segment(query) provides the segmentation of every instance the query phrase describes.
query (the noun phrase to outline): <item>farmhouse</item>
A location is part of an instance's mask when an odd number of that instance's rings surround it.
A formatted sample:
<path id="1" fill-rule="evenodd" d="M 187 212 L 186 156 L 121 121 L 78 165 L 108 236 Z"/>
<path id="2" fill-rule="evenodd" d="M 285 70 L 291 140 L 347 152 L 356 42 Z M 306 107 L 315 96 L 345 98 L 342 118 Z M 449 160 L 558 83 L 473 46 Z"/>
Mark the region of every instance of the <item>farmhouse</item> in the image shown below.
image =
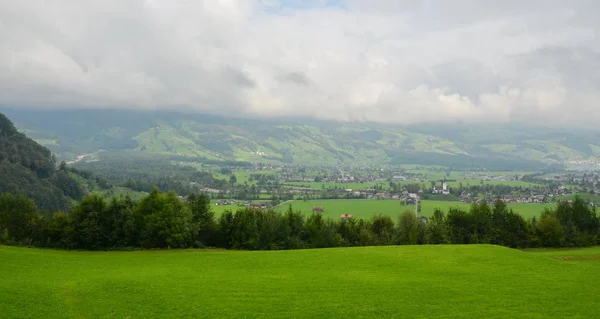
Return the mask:
<path id="1" fill-rule="evenodd" d="M 402 203 L 406 205 L 415 205 L 419 198 L 418 194 L 413 193 L 403 192 L 403 194 L 400 198 L 401 202 Z"/>
<path id="2" fill-rule="evenodd" d="M 267 202 L 262 202 L 259 204 L 261 208 L 266 208 L 270 207 L 270 204 Z"/>
<path id="3" fill-rule="evenodd" d="M 225 199 L 221 200 L 217 203 L 215 204 L 218 205 L 230 205 L 235 204 L 238 202 L 234 200 L 223 200 Z"/>
<path id="4" fill-rule="evenodd" d="M 265 202 L 257 203 L 248 202 L 247 205 L 248 206 L 253 209 L 258 210 L 260 210 L 270 208 L 270 206 L 271 206 L 269 202 Z M 246 206 L 245 204 L 244 206 Z"/>

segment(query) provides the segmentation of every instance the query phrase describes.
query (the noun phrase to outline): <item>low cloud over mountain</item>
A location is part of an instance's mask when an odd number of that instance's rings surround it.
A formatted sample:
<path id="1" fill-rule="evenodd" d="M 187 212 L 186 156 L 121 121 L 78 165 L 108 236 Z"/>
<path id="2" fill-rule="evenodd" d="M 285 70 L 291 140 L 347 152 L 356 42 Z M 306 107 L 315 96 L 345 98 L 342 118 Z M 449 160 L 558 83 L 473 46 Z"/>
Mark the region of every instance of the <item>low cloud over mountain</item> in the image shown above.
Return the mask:
<path id="1" fill-rule="evenodd" d="M 385 1 L 250 1 L 216 0 L 196 1 L 127 0 L 86 1 L 27 1 L 0 0 L 0 105 L 5 107 L 84 108 L 96 107 L 195 110 L 212 113 L 260 116 L 304 116 L 326 119 L 404 123 L 461 121 L 490 122 L 524 121 L 550 124 L 593 125 L 600 98 L 600 45 L 596 37 L 600 24 L 595 14 L 600 8 L 598 1 L 475 1 L 471 0 Z"/>

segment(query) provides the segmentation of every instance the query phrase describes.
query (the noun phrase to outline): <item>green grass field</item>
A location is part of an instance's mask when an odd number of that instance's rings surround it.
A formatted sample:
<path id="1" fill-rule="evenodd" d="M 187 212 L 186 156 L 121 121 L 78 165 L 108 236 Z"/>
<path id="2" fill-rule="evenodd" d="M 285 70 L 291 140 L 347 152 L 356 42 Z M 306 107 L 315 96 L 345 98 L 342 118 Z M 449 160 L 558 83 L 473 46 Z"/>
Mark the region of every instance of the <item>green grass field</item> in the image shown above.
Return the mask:
<path id="1" fill-rule="evenodd" d="M 230 211 L 234 212 L 240 209 L 245 208 L 239 206 L 235 204 L 229 205 L 215 205 L 220 201 L 218 200 L 211 200 L 211 208 L 213 212 L 214 212 L 216 216 L 219 216 L 226 211 Z M 270 200 L 265 199 L 263 200 L 253 200 L 250 202 L 257 203 L 264 202 Z"/>
<path id="2" fill-rule="evenodd" d="M 287 186 L 308 187 L 317 189 L 328 188 L 348 189 L 357 190 L 372 189 L 376 186 L 381 186 L 385 189 L 389 189 L 389 182 L 381 181 L 383 182 L 350 183 L 317 182 L 288 182 L 283 184 Z M 487 185 L 503 185 L 515 187 L 521 187 L 526 188 L 540 185 L 522 181 L 485 181 L 481 184 L 482 179 L 467 179 L 463 178 L 458 180 L 455 182 L 448 182 L 449 187 L 459 187 L 461 183 L 464 187 L 468 186 Z M 423 184 L 427 187 L 430 187 L 430 180 L 435 180 L 434 178 L 423 182 L 413 180 L 401 181 L 394 182 L 401 185 L 414 184 Z M 438 181 L 438 186 L 440 185 Z"/>
<path id="3" fill-rule="evenodd" d="M 414 206 L 410 206 L 401 205 L 399 200 L 312 200 L 308 201 L 296 200 L 280 206 L 276 209 L 282 212 L 288 210 L 290 205 L 293 210 L 302 212 L 308 215 L 312 213 L 312 206 L 323 206 L 325 209 L 322 214 L 328 217 L 339 218 L 340 214 L 349 213 L 358 218 L 368 219 L 375 215 L 380 214 L 389 215 L 394 217 L 398 216 L 407 209 L 414 209 Z"/>
<path id="4" fill-rule="evenodd" d="M 239 251 L 197 250 L 118 252 L 70 252 L 0 246 L 0 318 L 308 318 L 564 318 L 569 317 L 592 318 L 597 316 L 597 297 L 600 292 L 600 248 L 529 252 L 488 245 L 447 245 L 443 246 L 397 246 L 254 252 Z"/>
<path id="5" fill-rule="evenodd" d="M 282 205 L 277 208 L 278 211 L 286 211 L 291 204 L 293 210 L 297 210 L 307 214 L 312 213 L 312 206 L 323 206 L 325 210 L 322 215 L 334 218 L 339 218 L 340 214 L 349 213 L 358 218 L 368 219 L 377 214 L 389 215 L 393 218 L 397 218 L 400 214 L 406 210 L 414 211 L 415 205 L 401 205 L 399 200 L 320 200 L 308 201 L 296 200 L 286 204 Z M 427 216 L 431 216 L 435 208 L 440 208 L 446 213 L 450 207 L 455 207 L 469 209 L 470 205 L 462 202 L 438 201 L 431 201 L 423 200 L 421 203 L 421 215 Z M 554 204 L 537 204 L 516 203 L 507 205 L 525 218 L 530 218 L 534 216 L 540 216 L 545 207 L 554 207 Z"/>
<path id="6" fill-rule="evenodd" d="M 251 175 L 255 174 L 266 175 L 275 175 L 279 173 L 279 171 L 275 170 L 263 170 L 254 172 L 250 172 L 243 170 L 236 170 L 234 173 L 237 179 L 237 183 L 243 184 L 244 182 L 248 182 L 251 186 L 251 184 L 255 184 L 255 181 L 251 181 L 249 180 Z M 230 177 L 228 176 L 224 176 L 220 178 L 224 178 L 228 179 Z"/>
<path id="7" fill-rule="evenodd" d="M 465 188 L 466 186 L 489 185 L 501 185 L 515 187 L 524 187 L 522 188 L 541 186 L 537 184 L 524 181 L 487 181 L 483 180 L 483 184 L 481 179 L 477 179 L 463 178 L 464 179 L 459 179 L 455 182 L 449 182 L 448 185 L 450 187 L 458 187 L 462 184 Z"/>
<path id="8" fill-rule="evenodd" d="M 585 200 L 597 203 L 600 203 L 600 195 L 595 194 L 583 193 L 578 193 L 580 194 L 576 194 L 564 196 L 560 196 L 556 199 L 561 200 L 572 200 L 577 196 L 578 196 Z"/>
<path id="9" fill-rule="evenodd" d="M 329 188 L 347 189 L 358 190 L 372 189 L 376 186 L 382 186 L 385 188 L 389 188 L 389 182 L 377 182 L 355 183 L 346 183 L 324 182 L 287 182 L 283 184 L 286 186 L 307 187 L 318 189 Z"/>

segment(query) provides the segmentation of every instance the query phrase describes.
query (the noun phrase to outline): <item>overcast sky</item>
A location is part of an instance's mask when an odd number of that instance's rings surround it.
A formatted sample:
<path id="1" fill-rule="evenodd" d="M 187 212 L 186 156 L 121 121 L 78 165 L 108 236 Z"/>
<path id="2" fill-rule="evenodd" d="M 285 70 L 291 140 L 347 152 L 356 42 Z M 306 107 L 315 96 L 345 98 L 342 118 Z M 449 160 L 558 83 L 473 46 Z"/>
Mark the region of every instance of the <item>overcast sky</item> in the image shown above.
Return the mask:
<path id="1" fill-rule="evenodd" d="M 97 0 L 0 0 L 0 106 L 57 108 L 113 107 L 165 109 L 189 109 L 221 114 L 249 114 L 262 116 L 299 115 L 325 119 L 356 120 L 399 123 L 414 123 L 424 121 L 541 121 L 547 123 L 592 125 L 600 121 L 600 44 L 596 35 L 600 29 L 600 1 L 532 0 L 431 0 L 415 1 L 393 0 L 301 1 L 255 0 Z"/>

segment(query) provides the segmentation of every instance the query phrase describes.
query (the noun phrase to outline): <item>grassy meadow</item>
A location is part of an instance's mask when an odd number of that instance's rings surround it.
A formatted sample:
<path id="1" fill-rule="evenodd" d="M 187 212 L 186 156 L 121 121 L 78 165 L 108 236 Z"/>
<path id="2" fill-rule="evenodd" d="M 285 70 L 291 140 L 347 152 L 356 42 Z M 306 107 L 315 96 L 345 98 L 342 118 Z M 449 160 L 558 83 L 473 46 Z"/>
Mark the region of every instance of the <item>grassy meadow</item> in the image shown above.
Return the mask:
<path id="1" fill-rule="evenodd" d="M 398 181 L 393 182 L 397 184 L 424 184 L 428 189 L 430 186 L 430 181 L 440 181 L 446 179 L 453 181 L 447 183 L 451 187 L 467 186 L 482 185 L 503 185 L 515 187 L 533 187 L 541 185 L 524 181 L 508 181 L 492 180 L 488 181 L 474 175 L 498 176 L 503 175 L 514 175 L 527 174 L 532 172 L 474 172 L 452 171 L 448 176 L 445 172 L 432 171 L 433 167 L 421 167 L 409 165 L 404 168 L 410 169 L 412 173 L 420 174 L 420 177 L 414 180 Z M 284 182 L 283 184 L 288 187 L 306 187 L 318 189 L 327 188 L 334 188 L 360 190 L 369 189 L 379 186 L 385 189 L 389 189 L 389 182 L 386 180 L 367 182 L 362 183 L 356 182 L 345 183 L 327 182 Z M 275 175 L 281 172 L 277 170 L 269 170 L 250 172 L 243 170 L 237 170 L 233 172 L 236 176 L 238 183 L 256 184 L 249 180 L 251 174 Z M 222 175 L 217 170 L 212 172 L 215 178 L 228 179 L 230 176 Z M 314 177 L 317 173 L 309 170 L 305 175 Z"/>
<path id="2" fill-rule="evenodd" d="M 583 193 L 577 193 L 579 194 L 575 194 L 563 196 L 558 197 L 558 200 L 572 200 L 577 196 L 578 196 L 585 200 L 597 203 L 600 203 L 600 195 L 595 194 Z"/>
<path id="3" fill-rule="evenodd" d="M 279 206 L 277 210 L 282 212 L 288 210 L 290 204 L 293 210 L 302 212 L 308 215 L 312 213 L 312 206 L 324 206 L 323 215 L 328 217 L 339 218 L 340 214 L 348 213 L 359 218 L 368 219 L 375 215 L 381 214 L 394 216 L 398 216 L 409 207 L 401 204 L 399 200 L 359 200 L 308 200 L 310 201 L 295 200 Z"/>
<path id="4" fill-rule="evenodd" d="M 524 181 L 518 181 L 514 180 L 508 181 L 503 181 L 497 180 L 487 181 L 480 179 L 464 178 L 458 180 L 454 182 L 449 182 L 448 185 L 450 187 L 458 187 L 462 184 L 464 186 L 489 185 L 501 185 L 506 186 L 527 188 L 530 187 L 537 187 L 541 186 L 541 185 Z"/>
<path id="5" fill-rule="evenodd" d="M 230 211 L 235 212 L 236 210 L 244 208 L 239 206 L 235 204 L 229 205 L 217 205 L 217 203 L 221 200 L 211 200 L 211 208 L 213 212 L 214 212 L 216 216 L 219 216 L 226 211 Z M 255 203 L 259 203 L 264 202 L 270 200 L 264 199 L 262 200 L 253 200 L 250 202 Z M 243 202 L 245 201 L 241 201 L 239 202 Z"/>
<path id="6" fill-rule="evenodd" d="M 324 182 L 284 182 L 284 186 L 303 187 L 319 189 L 333 189 L 331 188 L 345 189 L 360 190 L 373 189 L 377 186 L 382 186 L 385 188 L 389 188 L 389 182 L 367 182 L 361 183 L 357 182 L 351 183 L 346 183 Z"/>
<path id="7" fill-rule="evenodd" d="M 277 208 L 278 211 L 286 211 L 291 204 L 292 209 L 308 214 L 312 213 L 312 206 L 323 206 L 325 209 L 322 215 L 334 218 L 339 218 L 340 214 L 349 213 L 358 218 L 368 219 L 375 215 L 381 214 L 390 216 L 396 218 L 406 210 L 414 211 L 415 205 L 402 205 L 399 200 L 358 200 L 312 200 L 308 201 L 296 200 L 282 205 Z M 469 209 L 470 205 L 462 202 L 438 201 L 433 201 L 423 200 L 421 203 L 421 215 L 427 216 L 431 216 L 435 208 L 439 208 L 446 212 L 452 207 Z M 540 216 L 545 207 L 553 207 L 554 204 L 511 203 L 507 206 L 526 218 L 530 218 L 534 216 Z"/>
<path id="8" fill-rule="evenodd" d="M 347 189 L 358 190 L 372 189 L 376 186 L 382 187 L 385 189 L 389 189 L 389 182 L 383 181 L 378 182 L 352 183 L 317 182 L 288 182 L 284 183 L 285 186 L 298 187 L 305 187 L 318 189 L 329 188 Z M 463 178 L 456 181 L 448 182 L 448 187 L 458 187 L 462 184 L 465 188 L 466 186 L 489 185 L 502 185 L 514 187 L 521 187 L 525 188 L 529 187 L 540 186 L 540 185 L 522 181 L 484 181 L 480 179 Z M 406 180 L 408 181 L 396 181 L 395 183 L 400 185 L 413 184 L 422 184 L 429 189 L 430 185 L 430 180 L 424 181 Z M 442 185 L 438 181 L 438 186 Z"/>
<path id="9" fill-rule="evenodd" d="M 597 296 L 600 292 L 600 249 L 523 251 L 488 245 L 445 245 L 441 246 L 398 246 L 252 252 L 248 251 L 190 250 L 118 252 L 90 252 L 60 251 L 0 246 L 0 318 L 316 318 L 440 318 L 563 318 L 570 317 L 591 318 L 597 315 Z"/>

